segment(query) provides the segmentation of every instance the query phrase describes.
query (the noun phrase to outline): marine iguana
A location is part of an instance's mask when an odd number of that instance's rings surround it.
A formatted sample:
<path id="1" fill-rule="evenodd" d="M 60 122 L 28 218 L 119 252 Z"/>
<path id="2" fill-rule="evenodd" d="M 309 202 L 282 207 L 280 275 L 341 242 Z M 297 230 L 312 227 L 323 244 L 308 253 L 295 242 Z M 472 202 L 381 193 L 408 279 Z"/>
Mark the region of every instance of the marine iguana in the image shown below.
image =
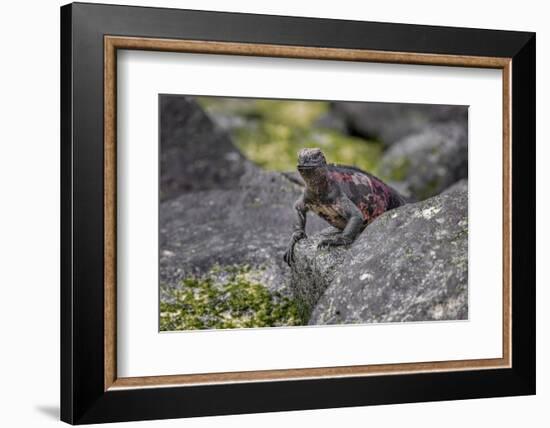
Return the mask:
<path id="1" fill-rule="evenodd" d="M 296 217 L 293 234 L 288 248 L 284 255 L 285 262 L 290 266 L 294 261 L 294 247 L 298 241 L 307 237 L 305 233 L 306 213 L 311 210 L 342 232 L 335 236 L 324 238 L 318 246 L 339 246 L 351 244 L 370 222 L 383 213 L 406 204 L 405 199 L 394 189 L 376 177 L 355 167 L 331 164 L 327 164 L 325 157 L 321 150 L 317 148 L 306 148 L 299 151 L 297 169 L 306 184 L 302 194 L 294 205 Z"/>

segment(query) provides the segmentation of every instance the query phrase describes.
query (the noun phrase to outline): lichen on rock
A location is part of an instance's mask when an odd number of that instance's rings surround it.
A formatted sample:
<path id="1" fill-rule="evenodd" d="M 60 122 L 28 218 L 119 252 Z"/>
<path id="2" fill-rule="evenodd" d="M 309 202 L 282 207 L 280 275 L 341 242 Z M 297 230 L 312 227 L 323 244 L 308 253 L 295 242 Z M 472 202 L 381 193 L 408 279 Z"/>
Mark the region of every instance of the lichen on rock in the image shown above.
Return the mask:
<path id="1" fill-rule="evenodd" d="M 299 306 L 294 300 L 277 292 L 270 292 L 261 282 L 264 273 L 247 265 L 220 266 L 216 264 L 208 273 L 198 276 L 191 276 L 183 279 L 178 287 L 161 287 L 160 326 L 161 331 L 267 327 L 302 325 L 304 321 L 300 316 Z"/>

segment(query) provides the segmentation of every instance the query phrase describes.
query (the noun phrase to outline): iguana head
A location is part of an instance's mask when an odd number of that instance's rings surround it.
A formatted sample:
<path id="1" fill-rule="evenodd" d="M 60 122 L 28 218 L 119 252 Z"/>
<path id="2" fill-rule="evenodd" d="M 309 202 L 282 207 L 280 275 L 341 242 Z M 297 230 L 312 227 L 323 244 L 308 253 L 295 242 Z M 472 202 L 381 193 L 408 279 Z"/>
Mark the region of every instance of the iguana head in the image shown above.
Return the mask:
<path id="1" fill-rule="evenodd" d="M 321 150 L 318 148 L 303 148 L 298 154 L 298 163 L 297 168 L 299 172 L 310 169 L 315 168 L 323 167 L 327 165 L 325 157 Z"/>
<path id="2" fill-rule="evenodd" d="M 309 189 L 315 193 L 323 193 L 327 187 L 327 165 L 325 157 L 321 150 L 318 148 L 303 148 L 298 154 L 298 162 L 297 169 Z"/>

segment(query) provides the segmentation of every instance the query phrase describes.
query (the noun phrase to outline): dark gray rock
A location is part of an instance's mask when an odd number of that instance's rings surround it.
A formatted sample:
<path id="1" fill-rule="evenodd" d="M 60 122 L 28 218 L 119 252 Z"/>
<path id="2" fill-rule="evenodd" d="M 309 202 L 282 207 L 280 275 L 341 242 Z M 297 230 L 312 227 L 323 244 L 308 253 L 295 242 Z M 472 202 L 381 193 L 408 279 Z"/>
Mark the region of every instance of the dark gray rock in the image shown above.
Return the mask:
<path id="1" fill-rule="evenodd" d="M 453 184 L 449 187 L 445 189 L 443 193 L 449 193 L 457 191 L 461 191 L 466 192 L 468 191 L 468 180 L 466 179 L 462 179 Z"/>
<path id="2" fill-rule="evenodd" d="M 161 95 L 160 100 L 160 141 L 161 145 L 160 156 L 160 190 L 161 200 L 165 200 L 190 191 L 233 188 L 237 186 L 248 162 L 234 145 L 225 132 L 215 124 L 193 99 L 185 96 L 175 95 Z"/>
<path id="3" fill-rule="evenodd" d="M 418 132 L 433 124 L 451 121 L 467 124 L 467 106 L 417 104 L 395 103 L 336 102 L 332 104 L 332 114 L 345 120 L 349 132 L 370 139 L 377 139 L 385 145 L 390 146 L 399 140 L 414 133 Z"/>
<path id="4" fill-rule="evenodd" d="M 455 182 L 468 176 L 468 140 L 467 129 L 463 124 L 456 122 L 450 122 L 429 127 L 394 144 L 384 153 L 379 165 L 379 172 L 381 176 L 393 181 L 402 182 L 400 190 L 417 200 L 422 200 L 438 194 Z"/>
<path id="5" fill-rule="evenodd" d="M 299 300 L 306 313 L 305 318 L 307 318 L 321 297 L 330 285 L 346 257 L 348 250 L 343 247 L 337 247 L 329 249 L 323 249 L 317 248 L 320 241 L 324 238 L 339 232 L 336 228 L 330 227 L 324 229 L 318 233 L 298 242 L 294 251 L 295 262 L 292 266 L 291 281 L 291 287 L 294 297 Z"/>
<path id="6" fill-rule="evenodd" d="M 314 125 L 319 128 L 330 129 L 344 134 L 348 133 L 348 124 L 346 119 L 343 115 L 339 114 L 335 114 L 334 108 L 331 108 L 327 113 L 323 114 L 320 118 L 315 121 Z"/>
<path id="7" fill-rule="evenodd" d="M 264 171 L 249 165 L 235 188 L 187 193 L 168 201 L 162 202 L 160 212 L 160 282 L 163 287 L 174 287 L 185 277 L 207 272 L 215 264 L 222 266 L 246 264 L 262 272 L 263 278 L 259 281 L 271 290 L 288 294 L 288 268 L 282 259 L 291 235 L 294 216 L 293 205 L 301 192 L 301 188 L 279 173 Z M 326 227 L 326 223 L 318 218 L 311 217 L 308 226 L 308 232 L 312 233 Z"/>
<path id="8" fill-rule="evenodd" d="M 335 232 L 329 229 L 299 242 L 295 251 L 296 263 L 292 270 L 291 287 L 295 295 L 310 312 L 309 325 L 328 324 L 452 320 L 468 319 L 468 255 L 467 184 L 462 183 L 445 193 L 420 203 L 406 205 L 383 215 L 370 224 L 350 248 L 317 249 L 317 244 L 324 235 Z"/>

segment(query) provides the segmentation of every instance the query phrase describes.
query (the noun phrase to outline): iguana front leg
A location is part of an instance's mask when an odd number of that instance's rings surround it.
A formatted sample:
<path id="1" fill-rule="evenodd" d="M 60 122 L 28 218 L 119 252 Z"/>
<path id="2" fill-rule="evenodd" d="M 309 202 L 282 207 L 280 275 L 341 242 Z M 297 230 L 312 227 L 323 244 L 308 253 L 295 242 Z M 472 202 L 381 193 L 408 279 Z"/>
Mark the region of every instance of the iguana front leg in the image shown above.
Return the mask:
<path id="1" fill-rule="evenodd" d="M 306 220 L 307 208 L 304 202 L 303 196 L 301 196 L 294 205 L 294 209 L 296 216 L 296 218 L 290 243 L 287 250 L 284 255 L 284 260 L 290 267 L 294 262 L 294 248 L 297 242 L 302 239 L 307 238 L 305 231 L 306 224 Z"/>
<path id="2" fill-rule="evenodd" d="M 342 246 L 351 244 L 362 231 L 364 229 L 363 216 L 359 209 L 347 196 L 343 196 L 339 204 L 343 207 L 344 213 L 348 221 L 342 232 L 338 235 L 326 238 L 320 241 L 317 247 L 334 246 Z"/>

